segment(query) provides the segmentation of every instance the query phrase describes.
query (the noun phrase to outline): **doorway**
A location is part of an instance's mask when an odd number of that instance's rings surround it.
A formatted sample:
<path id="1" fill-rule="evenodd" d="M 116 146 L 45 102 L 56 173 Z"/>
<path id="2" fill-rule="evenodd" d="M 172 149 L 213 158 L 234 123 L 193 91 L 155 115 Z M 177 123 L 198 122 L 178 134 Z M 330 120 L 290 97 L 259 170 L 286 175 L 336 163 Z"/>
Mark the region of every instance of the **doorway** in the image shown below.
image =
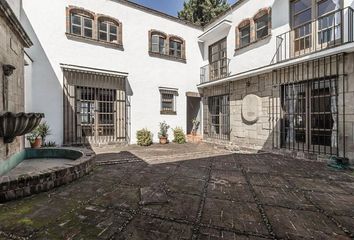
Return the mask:
<path id="1" fill-rule="evenodd" d="M 197 129 L 197 133 L 198 135 L 201 134 L 201 126 L 200 128 L 201 116 L 200 108 L 201 102 L 201 98 L 200 98 L 198 93 L 194 96 L 188 96 L 188 93 L 187 95 L 187 126 L 186 131 L 187 129 L 187 134 L 191 134 L 191 133 L 193 129 L 193 121 L 194 119 L 198 121 L 199 123 L 199 125 Z"/>

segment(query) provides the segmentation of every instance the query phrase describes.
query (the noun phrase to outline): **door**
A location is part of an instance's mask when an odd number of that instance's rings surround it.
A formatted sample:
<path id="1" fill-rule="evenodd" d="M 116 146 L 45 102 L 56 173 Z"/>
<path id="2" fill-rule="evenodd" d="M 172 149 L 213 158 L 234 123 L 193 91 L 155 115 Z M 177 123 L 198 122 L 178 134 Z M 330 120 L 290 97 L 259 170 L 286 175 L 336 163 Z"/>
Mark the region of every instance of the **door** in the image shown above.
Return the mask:
<path id="1" fill-rule="evenodd" d="M 223 95 L 221 96 L 217 96 L 209 97 L 208 100 L 208 110 L 209 108 L 208 117 L 208 135 L 209 137 L 223 140 L 229 140 L 230 138 L 230 126 L 229 101 L 229 95 Z"/>

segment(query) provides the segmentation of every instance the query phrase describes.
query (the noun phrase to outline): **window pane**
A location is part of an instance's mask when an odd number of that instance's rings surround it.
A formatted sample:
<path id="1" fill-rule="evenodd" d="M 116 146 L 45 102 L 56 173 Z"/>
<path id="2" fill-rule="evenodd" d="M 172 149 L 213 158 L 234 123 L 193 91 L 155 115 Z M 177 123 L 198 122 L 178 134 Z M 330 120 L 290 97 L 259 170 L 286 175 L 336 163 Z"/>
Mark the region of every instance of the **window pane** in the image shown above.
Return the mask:
<path id="1" fill-rule="evenodd" d="M 164 40 L 161 36 L 159 39 L 159 49 L 161 54 L 163 54 L 165 49 L 165 38 Z"/>
<path id="2" fill-rule="evenodd" d="M 72 18 L 72 23 L 76 25 L 81 25 L 81 17 L 79 15 L 73 14 L 72 13 L 71 20 Z"/>
<path id="3" fill-rule="evenodd" d="M 257 30 L 263 27 L 268 26 L 268 16 L 267 14 L 261 17 L 256 20 L 256 28 Z"/>
<path id="4" fill-rule="evenodd" d="M 101 40 L 107 41 L 107 33 L 103 32 L 100 32 L 99 37 L 100 41 Z"/>
<path id="5" fill-rule="evenodd" d="M 259 30 L 257 30 L 257 39 L 263 38 L 264 37 L 268 35 L 268 27 L 264 27 L 263 29 Z"/>
<path id="6" fill-rule="evenodd" d="M 307 22 L 311 21 L 312 14 L 311 13 L 311 9 L 310 9 L 308 10 L 307 10 L 299 14 L 294 16 L 294 26 L 298 26 Z"/>
<path id="7" fill-rule="evenodd" d="M 81 35 L 81 27 L 77 26 L 72 26 L 72 33 L 74 34 Z"/>
<path id="8" fill-rule="evenodd" d="M 106 33 L 107 29 L 107 24 L 104 22 L 100 22 L 99 27 L 100 31 L 105 31 Z"/>
<path id="9" fill-rule="evenodd" d="M 87 37 L 91 37 L 92 39 L 92 29 L 84 29 L 84 36 Z"/>
<path id="10" fill-rule="evenodd" d="M 321 16 L 332 11 L 336 10 L 340 8 L 339 0 L 324 0 L 326 1 L 319 2 L 318 5 L 318 16 Z"/>
<path id="11" fill-rule="evenodd" d="M 118 41 L 117 40 L 117 35 L 112 35 L 111 33 L 110 38 L 110 42 Z"/>
<path id="12" fill-rule="evenodd" d="M 117 34 L 117 26 L 113 25 L 110 25 L 110 33 L 113 34 Z"/>
<path id="13" fill-rule="evenodd" d="M 87 18 L 84 18 L 84 26 L 87 28 L 92 28 L 92 20 Z"/>
<path id="14" fill-rule="evenodd" d="M 292 6 L 293 14 L 295 14 L 304 10 L 311 7 L 311 0 L 300 0 L 292 2 Z"/>

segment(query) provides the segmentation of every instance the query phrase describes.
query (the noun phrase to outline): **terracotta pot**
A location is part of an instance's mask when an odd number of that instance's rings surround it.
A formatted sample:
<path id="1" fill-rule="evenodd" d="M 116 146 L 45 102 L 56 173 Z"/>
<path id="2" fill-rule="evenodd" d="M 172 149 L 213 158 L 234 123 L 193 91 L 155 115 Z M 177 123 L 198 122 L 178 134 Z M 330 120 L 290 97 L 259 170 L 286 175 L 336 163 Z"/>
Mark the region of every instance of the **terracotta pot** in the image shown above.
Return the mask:
<path id="1" fill-rule="evenodd" d="M 160 137 L 160 144 L 167 144 L 168 142 L 168 138 L 166 137 Z"/>
<path id="2" fill-rule="evenodd" d="M 41 147 L 42 142 L 40 138 L 36 138 L 34 142 L 32 143 L 31 144 L 31 148 L 37 149 Z"/>
<path id="3" fill-rule="evenodd" d="M 194 130 L 191 131 L 192 136 L 196 136 L 197 134 L 198 133 Z"/>

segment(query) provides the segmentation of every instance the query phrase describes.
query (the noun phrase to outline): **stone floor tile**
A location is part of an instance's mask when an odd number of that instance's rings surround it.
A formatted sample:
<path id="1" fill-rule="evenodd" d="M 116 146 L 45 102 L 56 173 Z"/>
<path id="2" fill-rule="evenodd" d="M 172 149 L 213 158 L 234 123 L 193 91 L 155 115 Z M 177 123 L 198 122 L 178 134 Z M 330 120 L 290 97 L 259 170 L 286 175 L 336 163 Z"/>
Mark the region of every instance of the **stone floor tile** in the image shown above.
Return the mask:
<path id="1" fill-rule="evenodd" d="M 176 169 L 174 176 L 177 177 L 182 178 L 187 177 L 192 178 L 203 179 L 207 179 L 209 175 L 209 169 L 207 168 L 191 168 L 186 166 L 180 165 L 180 167 Z"/>
<path id="2" fill-rule="evenodd" d="M 191 194 L 201 195 L 206 180 L 204 180 L 196 178 L 191 178 L 183 177 L 185 178 L 176 177 L 172 177 L 166 181 L 166 185 L 165 187 L 168 192 L 178 192 L 182 193 Z"/>
<path id="3" fill-rule="evenodd" d="M 177 193 L 168 194 L 168 203 L 162 204 L 157 204 L 145 205 L 142 207 L 142 211 L 146 212 L 146 213 L 174 219 L 187 220 L 191 222 L 196 220 L 198 208 L 200 203 L 200 196 L 190 195 Z"/>
<path id="4" fill-rule="evenodd" d="M 218 181 L 211 181 L 208 185 L 207 192 L 207 196 L 210 198 L 215 198 L 219 199 L 232 200 L 238 202 L 254 202 L 254 199 L 250 190 L 249 189 L 248 185 L 244 184 L 240 184 L 230 183 L 220 180 Z"/>
<path id="5" fill-rule="evenodd" d="M 235 202 L 224 200 L 220 200 L 209 198 L 207 198 L 204 208 L 202 218 L 202 223 L 213 226 L 217 226 L 230 229 L 235 229 L 241 231 L 247 231 L 255 233 L 264 234 L 268 234 L 267 230 L 262 220 L 261 216 L 259 212 L 256 204 L 252 203 L 245 203 Z"/>
<path id="6" fill-rule="evenodd" d="M 99 196 L 90 202 L 92 204 L 104 207 L 113 208 L 133 209 L 137 209 L 139 207 L 140 195 L 140 189 L 139 187 L 131 186 L 125 186 L 119 185 L 113 190 L 103 194 Z"/>
<path id="7" fill-rule="evenodd" d="M 345 194 L 328 193 L 310 192 L 308 194 L 312 201 L 323 209 L 328 213 L 330 214 L 341 215 L 345 216 L 354 217 L 354 196 Z"/>
<path id="8" fill-rule="evenodd" d="M 253 174 L 248 174 L 249 179 L 251 184 L 257 186 L 277 187 L 284 188 L 289 188 L 291 187 L 287 181 L 286 180 L 286 179 L 281 176 L 277 176 L 266 174 L 259 174 L 251 173 Z"/>
<path id="9" fill-rule="evenodd" d="M 124 231 L 116 234 L 114 239 L 121 240 L 174 240 L 186 240 L 191 238 L 192 232 L 192 226 L 170 221 L 164 221 L 160 219 L 153 218 L 146 216 L 137 216 L 129 224 Z"/>
<path id="10" fill-rule="evenodd" d="M 198 236 L 198 240 L 265 240 L 265 238 L 253 236 L 240 235 L 233 232 L 219 230 L 208 228 L 201 228 L 199 238 Z"/>
<path id="11" fill-rule="evenodd" d="M 334 193 L 345 194 L 346 192 L 334 183 L 322 179 L 308 178 L 299 178 L 297 177 L 295 178 L 292 177 L 288 180 L 292 183 L 298 188 L 304 190 L 310 191 L 314 191 L 330 193 Z"/>
<path id="12" fill-rule="evenodd" d="M 301 191 L 292 190 L 285 188 L 276 188 L 261 186 L 253 186 L 259 200 L 264 204 L 269 205 L 273 205 L 285 207 L 293 209 L 304 209 L 316 211 L 316 207 L 311 204 L 311 202 L 307 201 L 303 195 Z"/>
<path id="13" fill-rule="evenodd" d="M 230 171 L 216 170 L 212 170 L 211 175 L 211 180 L 214 182 L 226 183 L 245 184 L 247 183 L 245 178 L 241 171 Z"/>
<path id="14" fill-rule="evenodd" d="M 275 233 L 279 238 L 296 239 L 326 239 L 330 240 L 337 239 L 349 239 L 342 230 L 338 228 L 335 224 L 322 214 L 318 212 L 296 210 L 292 210 L 283 208 L 265 207 L 265 210 Z"/>

